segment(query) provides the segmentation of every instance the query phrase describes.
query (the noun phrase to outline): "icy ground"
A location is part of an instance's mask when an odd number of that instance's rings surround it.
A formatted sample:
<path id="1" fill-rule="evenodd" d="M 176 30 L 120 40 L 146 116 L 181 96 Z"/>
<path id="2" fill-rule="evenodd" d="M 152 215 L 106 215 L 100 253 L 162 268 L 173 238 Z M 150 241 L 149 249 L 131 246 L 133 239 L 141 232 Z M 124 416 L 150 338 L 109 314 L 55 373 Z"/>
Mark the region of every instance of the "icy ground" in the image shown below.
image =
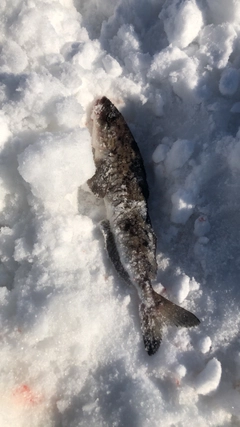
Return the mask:
<path id="1" fill-rule="evenodd" d="M 240 427 L 240 339 L 239 335 L 240 261 L 240 0 L 1 0 L 0 5 L 0 229 L 0 427 L 198 427 Z M 103 204 L 87 192 L 85 182 L 94 172 L 90 137 L 86 125 L 88 106 L 95 97 L 107 95 L 122 112 L 138 143 L 144 159 L 150 188 L 150 213 L 158 241 L 159 276 L 155 288 L 173 301 L 194 312 L 201 320 L 200 326 L 191 330 L 168 328 L 158 353 L 150 358 L 145 352 L 140 331 L 137 296 L 117 276 L 106 255 L 98 223 L 104 216 Z"/>

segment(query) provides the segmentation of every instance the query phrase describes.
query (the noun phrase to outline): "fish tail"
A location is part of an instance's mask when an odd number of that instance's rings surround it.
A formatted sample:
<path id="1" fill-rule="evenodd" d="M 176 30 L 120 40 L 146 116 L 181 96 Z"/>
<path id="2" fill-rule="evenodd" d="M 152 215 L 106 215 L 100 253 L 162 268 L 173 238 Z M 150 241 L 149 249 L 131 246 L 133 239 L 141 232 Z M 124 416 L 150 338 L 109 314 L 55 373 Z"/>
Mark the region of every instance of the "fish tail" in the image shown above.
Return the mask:
<path id="1" fill-rule="evenodd" d="M 153 355 L 158 349 L 162 340 L 162 331 L 164 325 L 173 325 L 185 327 L 190 327 L 197 326 L 200 322 L 198 318 L 194 314 L 175 304 L 158 294 L 152 289 L 152 294 L 153 304 L 148 305 L 144 303 L 140 304 L 139 308 L 141 327 L 145 349 L 149 355 Z"/>

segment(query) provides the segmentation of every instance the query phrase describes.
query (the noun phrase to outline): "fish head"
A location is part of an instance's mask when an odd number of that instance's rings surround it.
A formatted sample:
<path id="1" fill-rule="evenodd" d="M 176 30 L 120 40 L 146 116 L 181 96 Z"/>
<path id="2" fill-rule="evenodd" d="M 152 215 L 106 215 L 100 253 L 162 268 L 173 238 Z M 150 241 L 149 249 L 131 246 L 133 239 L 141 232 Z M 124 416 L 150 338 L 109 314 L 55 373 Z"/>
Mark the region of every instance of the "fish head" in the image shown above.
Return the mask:
<path id="1" fill-rule="evenodd" d="M 91 124 L 92 142 L 94 153 L 95 161 L 102 158 L 114 149 L 119 138 L 118 138 L 123 121 L 122 115 L 121 114 L 108 98 L 104 96 L 104 97 L 97 99 L 94 104 L 92 110 L 91 118 L 92 122 Z"/>
<path id="2" fill-rule="evenodd" d="M 92 116 L 92 119 L 97 121 L 98 125 L 100 128 L 104 128 L 109 130 L 113 125 L 114 127 L 116 121 L 121 115 L 119 111 L 117 109 L 108 98 L 104 96 L 104 97 L 97 99 L 94 105 Z"/>

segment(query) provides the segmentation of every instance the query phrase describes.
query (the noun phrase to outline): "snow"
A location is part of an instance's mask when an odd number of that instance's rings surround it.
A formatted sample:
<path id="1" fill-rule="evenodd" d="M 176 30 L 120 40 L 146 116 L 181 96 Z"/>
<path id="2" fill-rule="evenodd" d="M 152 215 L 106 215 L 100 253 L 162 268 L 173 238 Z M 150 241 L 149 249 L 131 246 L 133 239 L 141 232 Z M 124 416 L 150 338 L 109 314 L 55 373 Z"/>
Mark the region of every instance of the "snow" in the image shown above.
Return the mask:
<path id="1" fill-rule="evenodd" d="M 198 346 L 199 349 L 202 353 L 206 353 L 210 351 L 212 343 L 211 338 L 208 336 L 207 336 L 203 338 L 199 341 Z"/>
<path id="2" fill-rule="evenodd" d="M 159 144 L 154 151 L 152 157 L 153 162 L 156 163 L 156 164 L 161 162 L 164 161 L 169 150 L 169 147 L 165 144 Z"/>
<path id="3" fill-rule="evenodd" d="M 206 26 L 200 33 L 200 42 L 201 46 L 199 50 L 199 53 L 202 61 L 215 68 L 223 69 L 228 63 L 229 58 L 233 51 L 235 41 L 237 36 L 236 32 L 233 27 L 230 23 L 225 22 L 216 26 L 212 24 Z"/>
<path id="4" fill-rule="evenodd" d="M 61 204 L 61 200 L 67 195 L 77 191 L 78 187 L 87 181 L 95 172 L 95 168 L 91 152 L 91 143 L 89 133 L 85 128 L 73 131 L 63 132 L 54 134 L 50 133 L 42 134 L 34 144 L 28 146 L 18 157 L 19 171 L 24 180 L 30 184 L 32 193 L 36 197 L 43 201 L 48 200 Z M 71 109 L 69 109 L 70 121 L 71 119 Z"/>
<path id="5" fill-rule="evenodd" d="M 230 96 L 235 94 L 238 88 L 240 78 L 239 71 L 233 68 L 225 68 L 223 72 L 220 79 L 219 84 L 219 89 L 222 95 L 228 95 Z"/>
<path id="6" fill-rule="evenodd" d="M 222 372 L 221 363 L 215 358 L 214 358 L 209 361 L 201 373 L 199 373 L 196 379 L 196 389 L 198 393 L 202 395 L 206 395 L 216 390 L 219 385 L 221 377 Z"/>
<path id="7" fill-rule="evenodd" d="M 195 0 L 191 0 L 183 1 L 174 0 L 165 2 L 163 9 L 159 16 L 163 21 L 164 28 L 168 38 L 169 43 L 182 49 L 186 48 L 187 46 L 195 40 L 203 24 L 203 19 L 201 10 L 199 9 Z"/>
<path id="8" fill-rule="evenodd" d="M 0 285 L 0 427 L 42 427 L 158 426 L 237 427 L 240 423 L 239 395 L 240 387 L 239 329 L 240 225 L 240 176 L 239 84 L 240 2 L 235 0 L 120 0 L 116 1 L 44 0 L 10 0 L 1 2 L 0 35 Z M 120 109 L 137 141 L 145 163 L 150 192 L 149 208 L 152 222 L 158 241 L 157 257 L 159 269 L 155 289 L 170 299 L 195 313 L 202 321 L 198 327 L 190 329 L 171 327 L 165 329 L 160 349 L 152 358 L 146 354 L 141 337 L 136 293 L 119 279 L 106 255 L 103 238 L 97 224 L 105 217 L 104 204 L 89 192 L 86 182 L 95 172 L 89 130 L 89 106 L 94 99 L 105 94 Z"/>
<path id="9" fill-rule="evenodd" d="M 194 224 L 194 234 L 199 237 L 203 236 L 209 232 L 211 227 L 207 217 L 206 215 L 200 215 L 196 220 Z"/>
<path id="10" fill-rule="evenodd" d="M 165 166 L 168 173 L 170 173 L 176 169 L 181 168 L 191 156 L 194 150 L 194 147 L 191 141 L 185 140 L 178 140 L 173 143 L 171 148 L 167 155 L 165 162 Z"/>

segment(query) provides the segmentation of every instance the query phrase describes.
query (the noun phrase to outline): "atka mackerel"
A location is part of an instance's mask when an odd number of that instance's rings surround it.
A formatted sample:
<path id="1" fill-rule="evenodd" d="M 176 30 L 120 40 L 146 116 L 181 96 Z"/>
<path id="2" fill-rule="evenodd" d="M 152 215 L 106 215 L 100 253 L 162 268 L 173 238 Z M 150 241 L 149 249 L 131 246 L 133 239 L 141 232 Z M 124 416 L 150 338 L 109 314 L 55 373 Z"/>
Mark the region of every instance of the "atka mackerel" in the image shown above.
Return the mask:
<path id="1" fill-rule="evenodd" d="M 136 287 L 140 300 L 139 310 L 144 344 L 149 355 L 154 354 L 159 347 L 162 339 L 163 326 L 167 324 L 173 324 L 177 326 L 191 327 L 199 324 L 199 320 L 195 315 L 164 298 L 153 290 L 151 283 L 156 277 L 157 272 L 156 251 L 156 238 L 152 228 L 147 208 L 148 188 L 144 166 L 138 147 L 122 115 L 106 96 L 96 101 L 92 109 L 90 129 L 92 136 L 92 145 L 96 171 L 94 175 L 88 182 L 89 187 L 96 196 L 104 199 L 107 215 L 107 219 L 102 222 L 101 227 L 104 234 L 108 254 L 117 272 L 128 284 L 132 284 Z"/>

